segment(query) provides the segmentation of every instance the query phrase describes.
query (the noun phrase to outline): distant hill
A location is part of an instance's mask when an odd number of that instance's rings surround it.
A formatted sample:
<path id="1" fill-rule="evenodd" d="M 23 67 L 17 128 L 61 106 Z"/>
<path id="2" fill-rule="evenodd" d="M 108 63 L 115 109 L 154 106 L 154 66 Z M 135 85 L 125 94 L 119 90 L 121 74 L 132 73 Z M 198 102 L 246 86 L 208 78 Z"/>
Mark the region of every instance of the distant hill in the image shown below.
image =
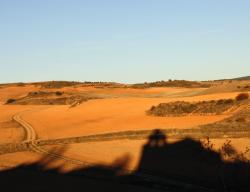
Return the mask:
<path id="1" fill-rule="evenodd" d="M 220 79 L 214 81 L 222 81 L 235 80 L 250 80 L 250 76 L 244 76 L 242 77 L 234 78 L 224 79 Z"/>
<path id="2" fill-rule="evenodd" d="M 232 79 L 233 80 L 250 80 L 250 76 L 243 76 L 245 77 L 241 77 Z"/>
<path id="3" fill-rule="evenodd" d="M 149 82 L 133 84 L 130 86 L 133 88 L 139 88 L 143 89 L 143 88 L 160 87 L 177 87 L 194 88 L 207 88 L 211 87 L 211 83 L 202 82 L 196 81 L 178 80 L 171 80 L 171 79 L 167 81 L 161 81 Z"/>

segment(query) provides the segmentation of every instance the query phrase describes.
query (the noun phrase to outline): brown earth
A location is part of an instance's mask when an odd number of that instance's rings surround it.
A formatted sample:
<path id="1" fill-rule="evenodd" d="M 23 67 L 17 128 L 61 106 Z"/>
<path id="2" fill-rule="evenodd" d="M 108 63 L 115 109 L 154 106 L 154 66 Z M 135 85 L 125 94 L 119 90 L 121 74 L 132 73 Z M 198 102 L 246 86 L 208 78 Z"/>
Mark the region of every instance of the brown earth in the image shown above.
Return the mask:
<path id="1" fill-rule="evenodd" d="M 149 107 L 155 104 L 167 100 L 165 99 L 149 99 L 127 98 L 129 99 L 121 98 L 116 99 L 112 99 L 92 100 L 82 104 L 75 108 L 70 108 L 67 106 L 60 106 L 52 107 L 33 113 L 23 115 L 24 119 L 31 123 L 35 128 L 39 138 L 43 139 L 47 139 L 68 137 L 85 135 L 132 130 L 140 130 L 160 128 L 188 128 L 221 120 L 227 117 L 226 115 L 196 116 L 186 117 L 188 116 L 178 117 L 171 117 L 167 118 L 147 116 L 145 112 Z"/>
<path id="2" fill-rule="evenodd" d="M 212 114 L 207 116 L 196 114 L 178 117 L 161 117 L 149 116 L 145 113 L 151 106 L 171 102 L 179 101 L 194 102 L 224 99 L 234 99 L 242 90 L 236 86 L 246 86 L 249 81 L 241 81 L 238 83 L 233 81 L 233 83 L 217 84 L 208 88 L 193 88 L 159 87 L 140 89 L 119 86 L 115 87 L 110 86 L 106 87 L 86 85 L 77 85 L 57 88 L 53 87 L 32 85 L 12 86 L 1 86 L 0 93 L 0 144 L 11 143 L 20 143 L 25 137 L 25 133 L 22 127 L 11 119 L 15 115 L 20 113 L 20 117 L 31 125 L 38 136 L 38 139 L 53 139 L 83 136 L 114 132 L 146 130 L 152 130 L 157 128 L 166 129 L 186 129 L 191 128 L 198 129 L 203 126 L 207 128 L 215 127 L 218 129 L 224 126 L 228 127 L 236 125 L 234 128 L 249 123 L 248 114 L 241 111 L 234 111 L 223 114 Z M 101 141 L 97 142 L 72 144 L 66 146 L 66 150 L 63 155 L 75 159 L 88 162 L 108 165 L 112 163 L 117 159 L 124 157 L 128 158 L 130 161 L 126 168 L 133 169 L 137 167 L 142 148 L 146 141 L 144 140 L 124 140 Z M 9 98 L 16 99 L 24 98 L 28 96 L 37 97 L 30 93 L 39 91 L 53 93 L 59 91 L 66 95 L 78 95 L 92 97 L 98 97 L 103 99 L 94 99 L 78 104 L 73 107 L 69 105 L 32 105 L 28 102 L 24 105 L 4 105 Z M 0 155 L 0 164 L 2 167 L 19 165 L 22 163 L 29 163 L 37 160 L 41 158 L 41 153 L 40 155 L 30 151 L 26 151 Z M 232 144 L 238 151 L 242 151 L 248 146 L 250 146 L 250 140 L 247 138 L 231 138 L 211 139 L 216 151 L 228 139 L 232 140 Z M 46 99 L 61 97 L 62 95 L 49 94 L 39 95 L 39 98 Z M 49 145 L 43 146 L 46 150 L 50 150 L 55 147 L 59 148 L 64 145 Z M 64 164 L 62 160 L 52 166 L 57 166 Z M 170 139 L 170 143 L 177 141 Z M 69 165 L 66 169 L 73 168 Z M 237 132 L 237 128 L 233 131 Z"/>
<path id="3" fill-rule="evenodd" d="M 12 106 L 0 105 L 0 144 L 3 143 L 19 142 L 23 139 L 24 133 L 22 127 L 21 127 L 11 119 L 17 113 L 22 112 L 29 109 L 34 108 L 30 106 Z"/>

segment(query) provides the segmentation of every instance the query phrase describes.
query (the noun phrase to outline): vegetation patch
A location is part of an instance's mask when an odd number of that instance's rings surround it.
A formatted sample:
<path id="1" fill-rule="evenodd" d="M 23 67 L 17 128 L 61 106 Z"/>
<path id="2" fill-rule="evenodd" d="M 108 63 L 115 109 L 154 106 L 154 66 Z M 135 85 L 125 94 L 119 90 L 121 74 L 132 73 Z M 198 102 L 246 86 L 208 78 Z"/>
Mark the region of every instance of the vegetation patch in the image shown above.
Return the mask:
<path id="1" fill-rule="evenodd" d="M 247 93 L 241 93 L 237 95 L 235 99 L 238 101 L 246 100 L 249 99 L 249 94 Z"/>
<path id="2" fill-rule="evenodd" d="M 55 96 L 59 96 L 63 95 L 63 92 L 59 91 L 54 92 L 40 91 L 36 91 L 34 92 L 29 92 L 26 97 L 40 97 Z"/>
<path id="3" fill-rule="evenodd" d="M 230 139 L 227 139 L 223 144 L 218 150 L 214 149 L 214 145 L 211 141 L 209 137 L 207 137 L 203 142 L 201 139 L 201 142 L 204 148 L 208 150 L 215 151 L 217 151 L 223 160 L 229 162 L 239 162 L 250 163 L 249 154 L 250 150 L 247 146 L 244 150 L 245 151 L 238 151 L 234 148 Z"/>
<path id="4" fill-rule="evenodd" d="M 39 86 L 42 88 L 51 89 L 58 89 L 66 87 L 84 86 L 83 87 L 93 86 L 97 88 L 118 88 L 125 87 L 125 85 L 119 83 L 111 82 L 93 82 L 87 81 L 83 82 L 69 81 L 46 81 L 48 82 L 43 82 L 31 83 L 32 85 Z"/>
<path id="5" fill-rule="evenodd" d="M 15 102 L 16 100 L 11 98 L 7 100 L 6 103 L 6 104 L 10 104 Z"/>
<path id="6" fill-rule="evenodd" d="M 250 90 L 250 85 L 246 85 L 245 87 L 244 85 L 244 89 Z"/>
<path id="7" fill-rule="evenodd" d="M 236 105 L 236 101 L 232 99 L 222 99 L 218 100 L 202 101 L 192 103 L 183 101 L 179 101 L 167 103 L 161 103 L 157 106 L 153 106 L 146 112 L 148 115 L 159 116 L 179 116 L 191 114 L 220 114 L 226 111 L 235 105 Z"/>
<path id="8" fill-rule="evenodd" d="M 32 83 L 35 85 L 39 85 L 42 87 L 40 88 L 54 89 L 58 89 L 60 88 L 73 86 L 81 84 L 81 82 L 69 81 L 50 81 L 46 82 Z"/>
<path id="9" fill-rule="evenodd" d="M 227 131 L 234 132 L 234 136 L 235 135 L 239 133 L 239 131 L 243 131 L 248 132 L 250 131 L 250 103 L 248 99 L 247 102 L 243 101 L 240 102 L 241 107 L 242 106 L 240 110 L 238 110 L 235 112 L 229 117 L 224 119 L 210 124 L 202 125 L 200 127 L 201 129 L 206 130 L 212 131 L 219 130 L 225 132 Z M 245 137 L 249 137 L 248 134 L 242 135 Z"/>
<path id="10" fill-rule="evenodd" d="M 0 147 L 0 155 L 8 153 L 13 153 L 22 151 L 26 151 L 30 150 L 29 145 L 28 143 L 8 143 L 6 144 L 1 144 Z"/>
<path id="11" fill-rule="evenodd" d="M 176 87 L 193 88 L 207 88 L 212 86 L 212 84 L 207 82 L 188 81 L 184 80 L 173 80 L 169 79 L 171 80 L 165 81 L 147 82 L 138 84 L 134 84 L 130 87 L 135 88 L 142 88 L 159 87 Z"/>
<path id="12" fill-rule="evenodd" d="M 91 99 L 98 99 L 93 97 L 75 96 L 67 96 L 69 97 L 51 98 L 26 98 L 15 100 L 15 102 L 9 103 L 5 103 L 7 104 L 24 105 L 71 105 L 77 102 L 77 103 L 81 103 L 85 101 L 87 101 Z"/>
<path id="13" fill-rule="evenodd" d="M 41 91 L 37 91 L 35 92 L 29 92 L 25 97 L 17 99 L 8 99 L 5 104 L 10 105 L 70 105 L 79 104 L 85 101 L 87 101 L 91 99 L 97 99 L 97 97 L 95 97 L 87 95 L 74 95 L 66 93 L 60 91 L 52 92 Z"/>

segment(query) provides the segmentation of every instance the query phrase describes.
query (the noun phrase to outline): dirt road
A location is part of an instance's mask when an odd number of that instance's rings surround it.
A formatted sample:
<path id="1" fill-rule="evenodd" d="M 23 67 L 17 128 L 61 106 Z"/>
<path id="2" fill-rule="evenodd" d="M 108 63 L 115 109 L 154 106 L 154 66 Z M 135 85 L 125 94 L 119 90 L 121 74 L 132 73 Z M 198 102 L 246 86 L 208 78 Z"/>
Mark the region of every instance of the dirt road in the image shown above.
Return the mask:
<path id="1" fill-rule="evenodd" d="M 37 145 L 37 135 L 34 129 L 29 123 L 22 119 L 21 115 L 26 112 L 22 112 L 13 116 L 13 120 L 20 124 L 23 128 L 25 132 L 25 137 L 23 141 L 32 151 L 46 155 L 48 155 L 55 158 L 59 158 L 71 163 L 81 165 L 89 165 L 89 163 L 84 162 L 70 158 L 48 151 Z"/>

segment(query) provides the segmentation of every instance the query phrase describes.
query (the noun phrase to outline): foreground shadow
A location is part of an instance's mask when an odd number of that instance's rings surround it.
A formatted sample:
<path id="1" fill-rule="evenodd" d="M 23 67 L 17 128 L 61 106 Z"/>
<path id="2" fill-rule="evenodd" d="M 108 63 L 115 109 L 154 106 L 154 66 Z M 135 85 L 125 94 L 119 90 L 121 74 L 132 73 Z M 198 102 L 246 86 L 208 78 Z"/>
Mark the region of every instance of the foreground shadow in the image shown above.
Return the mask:
<path id="1" fill-rule="evenodd" d="M 232 162 L 223 161 L 220 154 L 204 147 L 201 142 L 190 139 L 186 139 L 173 143 L 168 143 L 165 134 L 159 130 L 154 130 L 149 137 L 147 142 L 142 149 L 141 157 L 136 171 L 132 172 L 127 172 L 125 168 L 130 160 L 127 155 L 117 160 L 109 167 L 102 165 L 98 165 L 76 169 L 65 173 L 60 173 L 60 168 L 46 169 L 47 165 L 57 161 L 49 156 L 44 157 L 36 163 L 23 165 L 10 169 L 0 171 L 0 177 L 1 189 L 8 191 L 106 191 L 177 191 L 250 191 L 250 165 L 248 162 L 239 160 Z M 54 151 L 52 153 L 63 154 L 64 148 L 59 151 Z"/>
<path id="2" fill-rule="evenodd" d="M 141 159 L 139 163 L 138 171 L 160 176 L 166 178 L 170 178 L 176 180 L 203 186 L 208 188 L 217 189 L 220 191 L 250 191 L 250 165 L 248 161 L 239 160 L 231 161 L 224 161 L 221 156 L 221 154 L 203 146 L 201 142 L 188 138 L 182 140 L 174 143 L 167 143 L 165 134 L 159 130 L 155 130 L 150 136 L 147 143 L 143 148 Z"/>

